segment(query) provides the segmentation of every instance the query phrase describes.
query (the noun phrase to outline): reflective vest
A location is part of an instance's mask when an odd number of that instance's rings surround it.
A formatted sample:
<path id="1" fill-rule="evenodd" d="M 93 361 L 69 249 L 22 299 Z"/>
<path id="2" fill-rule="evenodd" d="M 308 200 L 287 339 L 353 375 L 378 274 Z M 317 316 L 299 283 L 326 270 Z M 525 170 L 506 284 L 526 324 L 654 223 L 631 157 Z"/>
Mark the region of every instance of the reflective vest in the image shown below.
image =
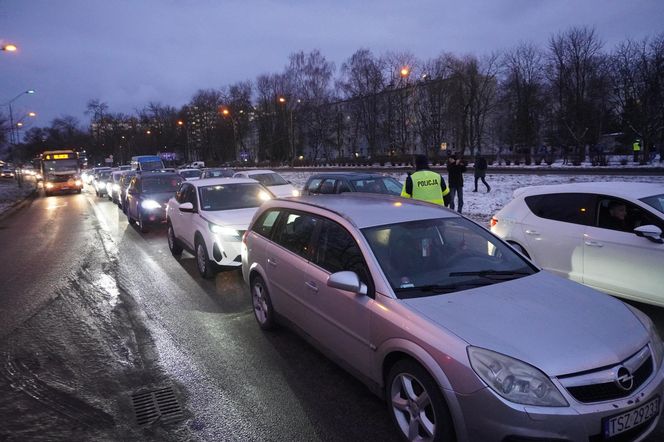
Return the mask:
<path id="1" fill-rule="evenodd" d="M 640 151 L 640 143 L 638 142 L 634 142 L 633 145 L 633 151 L 636 152 Z"/>
<path id="2" fill-rule="evenodd" d="M 407 198 L 411 198 L 428 202 L 441 205 L 444 205 L 443 197 L 449 193 L 449 189 L 441 190 L 441 182 L 442 178 L 440 174 L 429 170 L 422 170 L 414 172 L 410 177 L 413 185 L 411 196 L 406 191 L 405 183 L 400 196 Z"/>

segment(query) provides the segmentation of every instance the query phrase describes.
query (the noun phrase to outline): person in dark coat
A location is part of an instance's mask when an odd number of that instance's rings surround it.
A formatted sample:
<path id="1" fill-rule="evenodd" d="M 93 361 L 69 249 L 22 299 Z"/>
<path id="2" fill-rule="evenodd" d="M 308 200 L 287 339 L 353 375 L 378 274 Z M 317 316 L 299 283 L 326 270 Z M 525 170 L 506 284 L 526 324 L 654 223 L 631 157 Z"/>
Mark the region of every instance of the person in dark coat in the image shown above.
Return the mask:
<path id="1" fill-rule="evenodd" d="M 456 155 L 451 155 L 448 160 L 447 164 L 448 174 L 448 181 L 450 190 L 449 199 L 449 208 L 453 210 L 455 209 L 455 196 L 458 202 L 457 211 L 461 214 L 463 205 L 463 174 L 466 170 L 466 163 L 461 159 L 457 159 Z"/>
<path id="2" fill-rule="evenodd" d="M 473 192 L 478 192 L 478 181 L 480 178 L 487 189 L 487 194 L 491 189 L 485 178 L 486 176 L 486 171 L 488 167 L 487 162 L 485 158 L 478 154 L 475 159 L 474 168 L 474 177 L 475 179 L 474 184 L 475 184 Z"/>

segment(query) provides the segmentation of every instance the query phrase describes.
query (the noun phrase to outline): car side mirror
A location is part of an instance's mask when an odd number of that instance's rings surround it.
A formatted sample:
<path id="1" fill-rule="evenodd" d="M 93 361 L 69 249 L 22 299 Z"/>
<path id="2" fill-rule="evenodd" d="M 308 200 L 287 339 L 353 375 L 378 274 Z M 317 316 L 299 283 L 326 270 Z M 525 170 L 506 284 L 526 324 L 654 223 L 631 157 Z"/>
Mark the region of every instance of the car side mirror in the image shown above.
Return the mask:
<path id="1" fill-rule="evenodd" d="M 636 235 L 640 237 L 644 237 L 653 242 L 661 244 L 664 243 L 664 239 L 662 239 L 662 230 L 658 227 L 654 225 L 643 225 L 645 226 L 640 226 L 634 229 L 633 231 Z"/>
<path id="2" fill-rule="evenodd" d="M 368 289 L 366 285 L 360 281 L 359 277 L 355 272 L 349 271 L 341 271 L 332 274 L 328 277 L 327 286 L 362 295 L 367 295 Z"/>
<path id="3" fill-rule="evenodd" d="M 190 202 L 186 202 L 181 204 L 180 203 L 179 210 L 182 212 L 192 213 L 194 212 L 194 208 L 192 203 Z"/>

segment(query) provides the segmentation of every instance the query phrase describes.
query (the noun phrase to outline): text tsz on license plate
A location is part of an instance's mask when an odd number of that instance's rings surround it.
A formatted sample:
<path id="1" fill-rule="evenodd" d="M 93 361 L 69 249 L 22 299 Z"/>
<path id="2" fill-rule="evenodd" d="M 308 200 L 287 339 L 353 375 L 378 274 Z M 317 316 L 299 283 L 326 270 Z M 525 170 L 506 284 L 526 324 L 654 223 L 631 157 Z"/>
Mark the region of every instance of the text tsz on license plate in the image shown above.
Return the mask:
<path id="1" fill-rule="evenodd" d="M 603 419 L 604 438 L 609 438 L 629 430 L 646 422 L 659 414 L 660 397 L 656 397 L 650 401 L 638 407 L 626 412 L 610 417 Z"/>

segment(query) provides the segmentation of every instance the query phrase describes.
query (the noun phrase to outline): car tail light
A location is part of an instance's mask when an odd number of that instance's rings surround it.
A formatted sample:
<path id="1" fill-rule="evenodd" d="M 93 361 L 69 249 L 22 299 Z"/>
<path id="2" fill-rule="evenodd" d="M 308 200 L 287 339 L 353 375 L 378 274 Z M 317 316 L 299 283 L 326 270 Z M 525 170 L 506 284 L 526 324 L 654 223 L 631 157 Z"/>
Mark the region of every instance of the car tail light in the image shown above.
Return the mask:
<path id="1" fill-rule="evenodd" d="M 498 222 L 498 219 L 496 217 L 492 217 L 490 221 L 490 227 L 494 227 Z"/>

